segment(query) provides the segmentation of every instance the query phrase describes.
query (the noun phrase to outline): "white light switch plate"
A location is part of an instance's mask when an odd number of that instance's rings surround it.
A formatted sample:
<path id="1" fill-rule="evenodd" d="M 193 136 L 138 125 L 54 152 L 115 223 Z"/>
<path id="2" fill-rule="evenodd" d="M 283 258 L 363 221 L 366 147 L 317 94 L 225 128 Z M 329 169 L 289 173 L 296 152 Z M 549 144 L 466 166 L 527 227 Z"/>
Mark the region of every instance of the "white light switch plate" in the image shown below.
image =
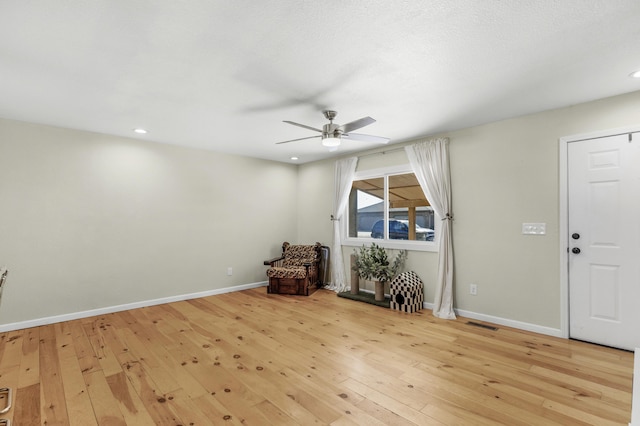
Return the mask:
<path id="1" fill-rule="evenodd" d="M 546 223 L 523 223 L 522 226 L 522 234 L 529 235 L 545 235 L 546 233 Z"/>

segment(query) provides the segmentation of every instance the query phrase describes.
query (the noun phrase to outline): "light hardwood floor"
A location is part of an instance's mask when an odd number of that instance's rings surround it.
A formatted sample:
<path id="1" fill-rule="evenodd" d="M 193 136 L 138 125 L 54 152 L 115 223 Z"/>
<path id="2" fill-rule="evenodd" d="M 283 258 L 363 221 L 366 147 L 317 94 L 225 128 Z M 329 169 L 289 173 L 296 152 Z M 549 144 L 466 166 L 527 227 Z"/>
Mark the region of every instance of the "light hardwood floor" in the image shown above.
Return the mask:
<path id="1" fill-rule="evenodd" d="M 251 290 L 162 305 L 0 334 L 0 385 L 14 388 L 14 407 L 3 417 L 12 419 L 15 426 L 38 425 L 301 425 L 322 424 L 345 425 L 626 425 L 630 419 L 633 353 L 501 327 L 496 332 L 468 325 L 465 317 L 452 321 L 435 319 L 428 310 L 406 314 L 336 297 L 334 293 L 322 289 L 309 297 L 267 295 L 265 287 Z"/>

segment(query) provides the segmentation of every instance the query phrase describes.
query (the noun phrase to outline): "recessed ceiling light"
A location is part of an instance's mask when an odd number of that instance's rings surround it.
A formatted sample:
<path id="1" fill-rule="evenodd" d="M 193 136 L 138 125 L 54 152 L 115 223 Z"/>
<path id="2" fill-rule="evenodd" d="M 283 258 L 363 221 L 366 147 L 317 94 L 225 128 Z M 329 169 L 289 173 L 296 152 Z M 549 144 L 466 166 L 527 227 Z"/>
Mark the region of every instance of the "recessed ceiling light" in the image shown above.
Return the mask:
<path id="1" fill-rule="evenodd" d="M 628 75 L 633 78 L 640 78 L 640 70 L 633 72 Z"/>
<path id="2" fill-rule="evenodd" d="M 294 156 L 290 157 L 290 159 L 294 161 L 295 161 L 299 159 L 298 157 Z"/>
<path id="3" fill-rule="evenodd" d="M 135 133 L 142 134 L 146 134 L 147 132 L 148 131 L 142 128 L 136 128 L 133 130 Z"/>

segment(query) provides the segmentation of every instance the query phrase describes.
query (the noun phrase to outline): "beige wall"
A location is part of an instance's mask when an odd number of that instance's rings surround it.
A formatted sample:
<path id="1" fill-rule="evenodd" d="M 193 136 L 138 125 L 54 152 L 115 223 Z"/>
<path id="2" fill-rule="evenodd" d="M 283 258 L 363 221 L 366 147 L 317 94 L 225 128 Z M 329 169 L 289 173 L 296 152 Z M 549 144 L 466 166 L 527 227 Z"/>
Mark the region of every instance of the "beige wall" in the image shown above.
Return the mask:
<path id="1" fill-rule="evenodd" d="M 0 265 L 6 265 L 10 271 L 0 310 L 0 325 L 130 303 L 264 281 L 266 277 L 262 260 L 276 256 L 283 239 L 296 240 L 297 204 L 294 195 L 297 190 L 297 166 L 97 134 L 4 120 L 0 121 Z M 233 276 L 227 276 L 228 266 L 233 267 Z"/>
<path id="2" fill-rule="evenodd" d="M 335 159 L 296 166 L 229 155 L 0 119 L 0 264 L 8 267 L 11 273 L 1 302 L 0 325 L 264 281 L 262 260 L 278 254 L 281 241 L 331 243 L 334 166 Z M 559 329 L 560 323 L 558 139 L 563 136 L 640 124 L 640 92 L 442 134 L 450 138 L 454 213 L 455 303 L 457 308 L 474 313 Z M 438 253 L 410 252 L 406 267 L 417 272 L 426 282 L 426 301 L 433 301 Z M 363 157 L 358 170 L 404 163 L 403 152 Z M 522 222 L 547 222 L 547 236 L 522 236 Z M 467 294 L 470 282 L 478 284 L 478 296 Z M 344 247 L 345 261 L 354 249 Z M 225 274 L 230 265 L 235 273 L 230 277 Z"/>
<path id="3" fill-rule="evenodd" d="M 565 136 L 640 124 L 640 91 L 562 109 L 554 110 L 438 135 L 450 137 L 451 174 L 453 191 L 455 270 L 455 307 L 469 312 L 558 329 L 561 323 L 560 291 L 559 204 L 559 188 L 558 139 Z M 308 212 L 300 217 L 300 238 L 304 240 L 308 229 L 325 222 L 331 210 L 330 197 L 301 194 L 298 210 Z M 300 166 L 299 191 L 312 182 L 321 193 L 332 191 L 334 160 Z M 426 301 L 433 302 L 438 253 L 410 252 L 407 267 L 417 272 L 426 284 Z M 403 152 L 365 156 L 360 162 L 359 169 L 374 168 L 405 161 Z M 546 222 L 547 232 L 546 236 L 526 236 L 521 234 L 522 222 Z M 317 228 L 312 231 L 315 239 L 331 241 L 330 227 L 322 226 L 322 236 Z M 478 296 L 469 295 L 469 283 L 478 284 Z M 345 247 L 344 255 L 346 262 L 353 248 Z"/>

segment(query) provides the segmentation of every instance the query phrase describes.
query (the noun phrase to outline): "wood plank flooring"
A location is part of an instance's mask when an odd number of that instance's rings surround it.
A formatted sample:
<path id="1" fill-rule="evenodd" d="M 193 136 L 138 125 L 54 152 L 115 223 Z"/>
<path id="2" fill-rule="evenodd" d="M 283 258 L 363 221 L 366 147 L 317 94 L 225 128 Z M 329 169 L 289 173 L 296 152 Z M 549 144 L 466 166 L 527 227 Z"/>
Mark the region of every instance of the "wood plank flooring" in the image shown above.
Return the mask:
<path id="1" fill-rule="evenodd" d="M 13 425 L 312 425 L 626 425 L 630 421 L 633 353 L 501 327 L 494 331 L 468 325 L 466 318 L 450 321 L 434 318 L 428 310 L 407 314 L 336 297 L 335 293 L 320 289 L 310 297 L 267 295 L 265 287 L 251 290 L 162 305 L 0 334 L 0 385 L 14 388 L 14 406 L 3 418 L 11 419 Z"/>

